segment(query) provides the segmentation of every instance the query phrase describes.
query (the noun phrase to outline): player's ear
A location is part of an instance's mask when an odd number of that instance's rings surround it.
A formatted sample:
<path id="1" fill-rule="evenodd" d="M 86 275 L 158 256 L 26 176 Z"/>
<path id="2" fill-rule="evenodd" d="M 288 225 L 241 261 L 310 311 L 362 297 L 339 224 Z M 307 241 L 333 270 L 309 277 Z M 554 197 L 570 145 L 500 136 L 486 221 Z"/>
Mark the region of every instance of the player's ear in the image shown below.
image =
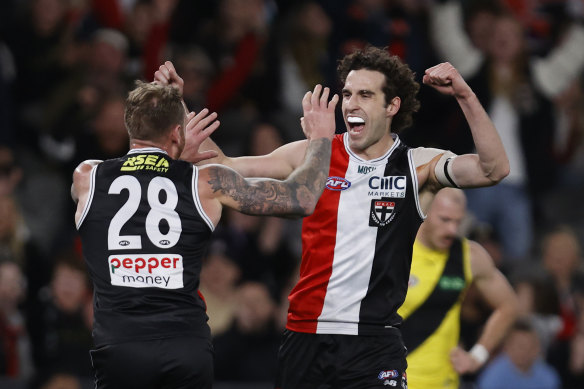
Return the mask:
<path id="1" fill-rule="evenodd" d="M 399 110 L 401 103 L 401 98 L 397 96 L 393 98 L 392 99 L 386 108 L 386 115 L 389 116 L 394 116 Z"/>
<path id="2" fill-rule="evenodd" d="M 182 126 L 177 124 L 173 128 L 170 135 L 173 143 L 179 143 L 181 138 L 181 131 L 183 131 L 183 127 Z"/>

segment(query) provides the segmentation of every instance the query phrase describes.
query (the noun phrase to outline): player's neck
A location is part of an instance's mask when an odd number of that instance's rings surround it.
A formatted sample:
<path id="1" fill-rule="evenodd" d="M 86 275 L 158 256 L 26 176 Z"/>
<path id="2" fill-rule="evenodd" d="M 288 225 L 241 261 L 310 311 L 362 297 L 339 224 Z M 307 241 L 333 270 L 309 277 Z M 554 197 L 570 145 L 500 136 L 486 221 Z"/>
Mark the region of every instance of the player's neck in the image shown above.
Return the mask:
<path id="1" fill-rule="evenodd" d="M 391 148 L 394 145 L 395 141 L 391 133 L 389 132 L 376 142 L 370 145 L 363 149 L 356 149 L 350 145 L 349 146 L 354 154 L 358 156 L 364 160 L 372 160 L 377 159 L 385 155 Z"/>
<path id="2" fill-rule="evenodd" d="M 170 157 L 175 158 L 175 156 L 173 156 L 172 149 L 169 145 L 163 144 L 164 143 L 149 140 L 131 139 L 130 142 L 130 149 L 153 148 L 157 148 L 162 150 L 166 152 Z"/>

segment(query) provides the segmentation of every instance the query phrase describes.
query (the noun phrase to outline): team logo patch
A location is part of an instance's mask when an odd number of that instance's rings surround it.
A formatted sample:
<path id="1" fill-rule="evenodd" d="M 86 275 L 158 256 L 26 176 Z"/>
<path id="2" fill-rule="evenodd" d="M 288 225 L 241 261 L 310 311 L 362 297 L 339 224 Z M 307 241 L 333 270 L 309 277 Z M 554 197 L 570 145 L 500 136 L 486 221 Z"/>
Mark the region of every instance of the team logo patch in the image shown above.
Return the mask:
<path id="1" fill-rule="evenodd" d="M 335 191 L 340 191 L 348 189 L 351 185 L 351 182 L 350 182 L 344 178 L 335 176 L 332 176 L 327 178 L 326 187 L 327 189 Z"/>
<path id="2" fill-rule="evenodd" d="M 379 199 L 372 199 L 371 202 L 370 215 L 369 226 L 376 227 L 383 227 L 387 225 L 392 221 L 395 216 L 394 210 L 396 203 L 392 201 L 385 200 Z"/>

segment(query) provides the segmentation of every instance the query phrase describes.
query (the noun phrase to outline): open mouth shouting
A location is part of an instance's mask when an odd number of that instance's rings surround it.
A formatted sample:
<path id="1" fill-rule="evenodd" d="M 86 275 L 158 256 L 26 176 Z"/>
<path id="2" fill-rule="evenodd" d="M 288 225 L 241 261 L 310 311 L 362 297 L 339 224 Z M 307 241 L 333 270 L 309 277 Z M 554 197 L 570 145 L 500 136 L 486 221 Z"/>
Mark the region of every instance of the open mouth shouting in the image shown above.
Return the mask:
<path id="1" fill-rule="evenodd" d="M 347 118 L 347 122 L 349 126 L 349 130 L 350 134 L 359 134 L 363 129 L 365 125 L 365 121 L 363 118 L 356 116 L 348 116 Z"/>

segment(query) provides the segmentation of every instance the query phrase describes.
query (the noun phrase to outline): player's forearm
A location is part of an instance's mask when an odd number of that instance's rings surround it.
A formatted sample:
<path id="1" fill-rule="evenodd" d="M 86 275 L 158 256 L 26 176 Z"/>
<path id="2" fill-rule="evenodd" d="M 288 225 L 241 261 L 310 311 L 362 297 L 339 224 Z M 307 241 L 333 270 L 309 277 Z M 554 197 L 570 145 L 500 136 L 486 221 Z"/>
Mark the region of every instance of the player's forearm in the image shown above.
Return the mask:
<path id="1" fill-rule="evenodd" d="M 501 140 L 494 125 L 483 107 L 474 93 L 469 90 L 469 93 L 461 96 L 455 96 L 458 102 L 470 127 L 475 146 L 479 159 L 479 165 L 484 176 L 495 185 L 509 174 L 509 162 Z"/>
<path id="2" fill-rule="evenodd" d="M 303 213 L 302 216 L 306 216 L 312 214 L 321 195 L 325 186 L 329 171 L 332 148 L 332 143 L 330 139 L 324 138 L 321 138 L 309 141 L 304 160 L 302 164 L 290 174 L 285 183 L 291 187 L 298 196 L 299 204 Z"/>
<path id="3" fill-rule="evenodd" d="M 481 344 L 492 354 L 504 337 L 517 318 L 517 310 L 515 305 L 511 304 L 506 304 L 506 305 L 498 308 L 491 314 L 477 343 Z"/>
<path id="4" fill-rule="evenodd" d="M 217 157 L 212 158 L 203 160 L 198 162 L 197 165 L 200 166 L 208 164 L 220 164 L 232 167 L 231 165 L 230 158 L 226 156 L 215 142 L 209 137 L 203 141 L 199 147 L 200 150 L 211 150 L 217 152 Z M 182 154 L 180 158 L 183 158 Z"/>

